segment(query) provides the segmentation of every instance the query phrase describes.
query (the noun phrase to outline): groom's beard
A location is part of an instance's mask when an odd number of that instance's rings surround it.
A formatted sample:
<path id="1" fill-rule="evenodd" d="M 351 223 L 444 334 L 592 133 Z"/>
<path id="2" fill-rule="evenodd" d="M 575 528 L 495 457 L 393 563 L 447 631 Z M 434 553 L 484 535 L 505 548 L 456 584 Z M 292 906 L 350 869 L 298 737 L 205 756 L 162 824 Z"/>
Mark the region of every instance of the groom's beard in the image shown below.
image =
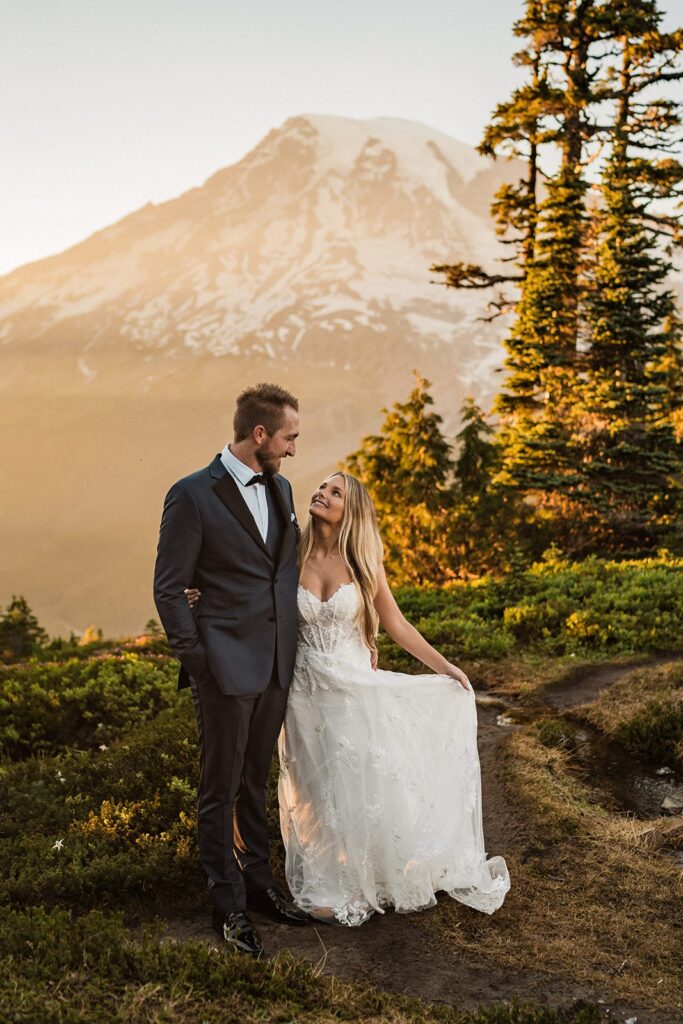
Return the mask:
<path id="1" fill-rule="evenodd" d="M 276 456 L 267 447 L 262 449 L 256 450 L 255 456 L 264 474 L 268 476 L 272 476 L 279 472 L 281 458 Z"/>

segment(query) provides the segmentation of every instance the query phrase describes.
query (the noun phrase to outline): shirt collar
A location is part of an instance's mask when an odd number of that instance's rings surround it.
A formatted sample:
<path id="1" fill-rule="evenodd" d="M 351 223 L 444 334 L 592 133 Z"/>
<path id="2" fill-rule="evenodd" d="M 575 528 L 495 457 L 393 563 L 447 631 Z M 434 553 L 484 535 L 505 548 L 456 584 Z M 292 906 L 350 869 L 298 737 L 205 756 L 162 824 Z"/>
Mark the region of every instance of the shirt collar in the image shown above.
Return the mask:
<path id="1" fill-rule="evenodd" d="M 239 460 L 231 451 L 227 443 L 221 454 L 221 460 L 226 469 L 228 469 L 241 485 L 246 486 L 248 482 L 254 475 L 254 470 Z"/>

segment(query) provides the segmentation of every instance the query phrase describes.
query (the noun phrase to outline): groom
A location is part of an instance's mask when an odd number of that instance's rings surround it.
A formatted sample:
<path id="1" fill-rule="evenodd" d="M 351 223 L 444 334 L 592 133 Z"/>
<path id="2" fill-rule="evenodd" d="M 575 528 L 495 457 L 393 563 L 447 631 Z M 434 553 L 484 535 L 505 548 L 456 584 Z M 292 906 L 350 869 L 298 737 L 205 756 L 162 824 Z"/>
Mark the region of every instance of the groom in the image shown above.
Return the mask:
<path id="1" fill-rule="evenodd" d="M 298 531 L 290 483 L 278 473 L 283 458 L 294 456 L 299 429 L 298 399 L 276 385 L 258 384 L 239 394 L 234 415 L 234 439 L 208 466 L 176 482 L 166 496 L 160 531 L 154 583 L 155 604 L 172 648 L 180 661 L 179 687 L 191 686 L 201 752 L 198 797 L 199 851 L 213 906 L 212 924 L 233 949 L 259 957 L 264 947 L 247 911 L 253 907 L 291 924 L 305 924 L 308 918 L 274 884 L 270 863 L 266 809 L 267 778 L 274 748 L 283 721 L 296 650 L 297 615 L 296 610 Z M 188 607 L 184 589 L 198 587 L 202 596 L 194 611 Z"/>

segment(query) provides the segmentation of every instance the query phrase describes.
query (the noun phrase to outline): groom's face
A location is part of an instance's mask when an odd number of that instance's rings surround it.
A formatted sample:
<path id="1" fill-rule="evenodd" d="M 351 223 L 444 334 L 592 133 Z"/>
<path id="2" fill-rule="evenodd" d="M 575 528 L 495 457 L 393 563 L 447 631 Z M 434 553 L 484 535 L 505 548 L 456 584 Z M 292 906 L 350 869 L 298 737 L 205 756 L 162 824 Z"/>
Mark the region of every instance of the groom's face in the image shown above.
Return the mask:
<path id="1" fill-rule="evenodd" d="M 272 436 L 264 432 L 263 437 L 255 452 L 255 457 L 264 472 L 274 474 L 279 472 L 282 460 L 287 457 L 293 457 L 296 453 L 296 443 L 299 433 L 299 414 L 289 406 L 285 406 L 282 425 Z"/>

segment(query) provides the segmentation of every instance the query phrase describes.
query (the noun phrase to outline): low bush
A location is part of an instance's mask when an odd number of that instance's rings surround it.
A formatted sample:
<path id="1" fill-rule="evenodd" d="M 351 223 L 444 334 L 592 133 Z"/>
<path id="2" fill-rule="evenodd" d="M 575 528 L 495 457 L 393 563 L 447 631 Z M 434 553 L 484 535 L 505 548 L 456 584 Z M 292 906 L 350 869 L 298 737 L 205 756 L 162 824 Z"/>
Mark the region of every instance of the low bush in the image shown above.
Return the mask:
<path id="1" fill-rule="evenodd" d="M 0 667 L 0 752 L 14 759 L 39 754 L 51 755 L 68 747 L 93 749 L 105 745 L 143 721 L 151 718 L 176 701 L 177 679 L 177 662 L 169 657 L 127 651 L 117 654 L 109 654 L 47 662 L 35 659 L 20 664 Z"/>
<path id="2" fill-rule="evenodd" d="M 186 898 L 200 898 L 204 889 L 197 858 L 195 828 L 195 791 L 198 768 L 194 721 L 189 700 L 182 696 L 172 708 L 143 724 L 105 751 L 70 751 L 52 758 L 36 758 L 0 766 L 0 800 L 4 809 L 0 851 L 0 903 L 39 903 L 65 905 L 81 910 L 97 907 L 181 902 Z"/>
<path id="3" fill-rule="evenodd" d="M 617 730 L 615 736 L 627 749 L 663 763 L 671 763 L 681 754 L 680 745 L 683 740 L 683 700 L 672 698 L 666 700 L 654 700 L 649 702 L 629 720 L 623 723 Z"/>
<path id="4" fill-rule="evenodd" d="M 548 558 L 527 570 L 500 578 L 488 577 L 468 582 L 457 581 L 442 588 L 403 588 L 396 591 L 396 598 L 406 617 L 449 659 L 503 658 L 513 652 L 564 655 L 602 656 L 683 649 L 683 560 L 664 555 L 658 558 L 620 562 L 589 558 L 579 564 Z M 379 644 L 386 666 L 420 672 L 415 662 L 383 636 Z"/>

